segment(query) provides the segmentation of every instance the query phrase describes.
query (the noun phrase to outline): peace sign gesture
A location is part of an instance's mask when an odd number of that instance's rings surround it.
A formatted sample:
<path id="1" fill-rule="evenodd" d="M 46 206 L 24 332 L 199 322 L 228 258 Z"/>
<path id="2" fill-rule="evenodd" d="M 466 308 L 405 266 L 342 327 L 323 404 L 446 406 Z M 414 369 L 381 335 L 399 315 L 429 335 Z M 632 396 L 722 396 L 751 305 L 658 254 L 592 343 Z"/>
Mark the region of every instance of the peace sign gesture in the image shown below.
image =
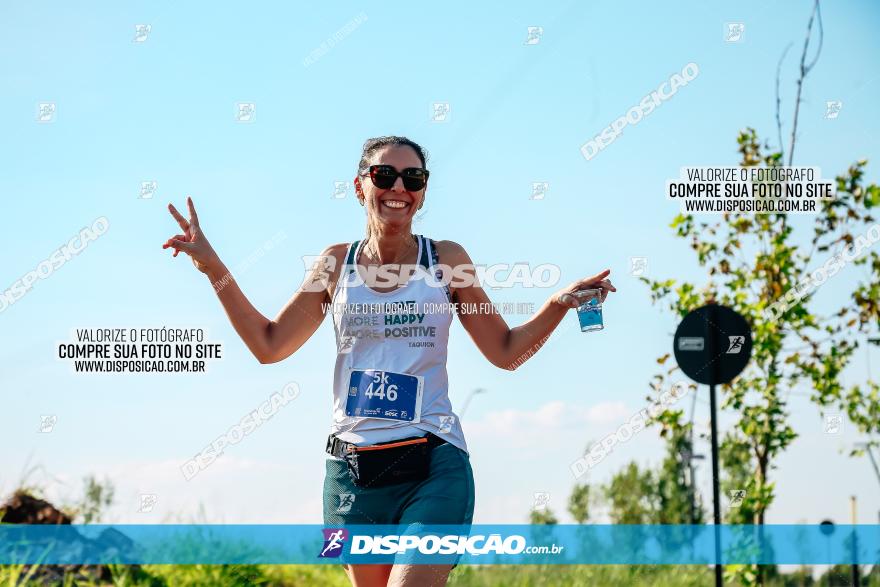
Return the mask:
<path id="1" fill-rule="evenodd" d="M 182 251 L 190 256 L 194 265 L 200 272 L 207 273 L 212 268 L 221 265 L 219 258 L 200 229 L 198 217 L 191 198 L 187 196 L 187 203 L 190 216 L 189 220 L 185 219 L 172 204 L 168 204 L 169 211 L 184 232 L 168 239 L 162 248 L 174 248 L 174 258 Z"/>

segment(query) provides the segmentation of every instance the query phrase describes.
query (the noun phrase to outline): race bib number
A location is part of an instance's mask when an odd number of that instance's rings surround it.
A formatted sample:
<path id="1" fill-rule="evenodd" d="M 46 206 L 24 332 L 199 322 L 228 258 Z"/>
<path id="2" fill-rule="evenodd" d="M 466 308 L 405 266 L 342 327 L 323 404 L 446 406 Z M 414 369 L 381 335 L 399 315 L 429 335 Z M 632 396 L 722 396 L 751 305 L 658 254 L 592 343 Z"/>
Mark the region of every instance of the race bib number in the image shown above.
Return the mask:
<path id="1" fill-rule="evenodd" d="M 420 421 L 420 416 L 424 377 L 379 370 L 366 370 L 350 369 L 346 415 L 353 417 L 365 417 L 407 421 L 416 423 Z"/>

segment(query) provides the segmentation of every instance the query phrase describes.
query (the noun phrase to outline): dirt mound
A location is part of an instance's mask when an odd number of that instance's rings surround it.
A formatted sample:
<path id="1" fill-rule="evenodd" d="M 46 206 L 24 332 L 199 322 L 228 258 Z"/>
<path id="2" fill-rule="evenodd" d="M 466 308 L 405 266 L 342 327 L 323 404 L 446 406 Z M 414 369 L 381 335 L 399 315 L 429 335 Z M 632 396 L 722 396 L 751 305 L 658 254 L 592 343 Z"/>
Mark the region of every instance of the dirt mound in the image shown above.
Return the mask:
<path id="1" fill-rule="evenodd" d="M 75 560 L 91 558 L 105 559 L 114 555 L 123 556 L 132 553 L 136 546 L 129 538 L 112 528 L 105 529 L 94 539 L 85 537 L 73 527 L 43 542 L 33 540 L 33 536 L 24 536 L 20 546 L 14 544 L 14 531 L 9 534 L 10 539 L 4 546 L 4 550 L 9 549 L 14 559 L 17 552 L 23 559 L 35 546 L 39 553 L 40 549 L 52 548 L 56 555 L 64 554 Z M 0 522 L 8 524 L 72 525 L 72 518 L 46 501 L 19 490 L 0 506 Z M 72 578 L 75 584 L 80 581 L 90 583 L 113 583 L 114 577 L 110 567 L 106 565 L 69 564 L 65 565 L 25 565 L 20 577 L 28 577 L 28 584 L 40 584 L 47 585 L 61 583 Z M 139 565 L 130 565 L 126 567 L 133 576 L 144 574 Z"/>
<path id="2" fill-rule="evenodd" d="M 39 499 L 19 490 L 14 493 L 0 508 L 0 522 L 8 524 L 72 524 L 71 518 L 56 508 L 49 502 Z"/>

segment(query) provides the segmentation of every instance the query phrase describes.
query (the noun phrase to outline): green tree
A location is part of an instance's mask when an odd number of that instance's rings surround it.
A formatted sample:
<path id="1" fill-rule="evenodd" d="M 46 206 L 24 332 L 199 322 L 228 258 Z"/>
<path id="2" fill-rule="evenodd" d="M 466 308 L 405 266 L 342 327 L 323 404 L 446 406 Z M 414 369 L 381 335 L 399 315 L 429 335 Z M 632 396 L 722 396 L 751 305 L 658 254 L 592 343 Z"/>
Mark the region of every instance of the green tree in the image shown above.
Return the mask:
<path id="1" fill-rule="evenodd" d="M 583 524 L 589 521 L 591 508 L 590 491 L 590 484 L 576 484 L 575 485 L 569 497 L 568 508 L 569 512 L 578 524 Z"/>
<path id="2" fill-rule="evenodd" d="M 662 303 L 674 314 L 681 317 L 704 304 L 721 303 L 744 315 L 752 328 L 752 358 L 746 370 L 730 384 L 720 386 L 721 408 L 735 418 L 721 450 L 731 462 L 725 467 L 727 482 L 746 492 L 739 511 L 726 517 L 761 525 L 775 496 L 771 473 L 778 458 L 797 436 L 789 422 L 788 395 L 804 383 L 810 388 L 810 398 L 821 412 L 830 407 L 844 412 L 861 434 L 876 434 L 880 428 L 880 385 L 874 381 L 845 386 L 840 377 L 859 345 L 859 336 L 871 344 L 880 344 L 876 333 L 880 323 L 880 257 L 866 237 L 879 229 L 870 211 L 880 203 L 880 187 L 863 181 L 867 160 L 861 159 L 835 178 L 836 197 L 816 201 L 818 209 L 811 224 L 790 222 L 786 213 L 757 214 L 725 213 L 718 222 L 697 222 L 692 214 L 678 214 L 670 224 L 679 237 L 689 240 L 699 266 L 707 270 L 707 282 L 701 287 L 674 279 L 656 280 L 639 278 L 649 286 L 653 303 Z M 792 166 L 801 93 L 805 78 L 816 62 L 823 42 L 819 0 L 815 0 L 809 20 L 799 67 L 788 164 Z M 779 168 L 784 158 L 777 71 L 777 125 L 780 145 L 776 151 L 761 143 L 754 128 L 741 131 L 737 139 L 741 168 Z M 864 266 L 867 274 L 831 312 L 820 314 L 812 302 L 816 289 L 848 263 Z M 750 566 L 737 575 L 744 584 L 763 583 L 764 575 L 761 567 Z M 814 22 L 818 25 L 818 50 L 808 64 L 807 54 Z M 651 384 L 656 391 L 678 367 L 674 366 Z M 675 414 L 664 414 L 657 418 L 661 423 L 675 422 Z"/>
<path id="3" fill-rule="evenodd" d="M 803 566 L 792 573 L 780 575 L 780 582 L 783 587 L 810 587 L 815 584 L 812 574 L 813 574 L 812 568 L 808 566 Z"/>
<path id="4" fill-rule="evenodd" d="M 619 524 L 652 524 L 658 515 L 659 503 L 659 497 L 656 491 L 656 483 L 654 473 L 649 469 L 641 469 L 636 462 L 632 461 L 620 471 L 614 474 L 608 484 L 602 487 L 602 496 L 609 507 L 609 513 L 612 523 Z"/>
<path id="5" fill-rule="evenodd" d="M 721 408 L 735 415 L 734 431 L 723 448 L 725 454 L 751 466 L 747 479 L 729 479 L 746 492 L 737 516 L 738 521 L 762 525 L 775 493 L 770 474 L 779 456 L 797 436 L 789 422 L 788 395 L 803 382 L 811 388 L 811 399 L 821 411 L 829 407 L 844 411 L 859 431 L 868 435 L 880 431 L 880 385 L 873 381 L 847 387 L 839 379 L 859 345 L 856 335 L 863 334 L 872 345 L 878 341 L 869 334 L 880 325 L 880 257 L 874 250 L 851 261 L 856 265 L 869 265 L 870 280 L 857 284 L 848 299 L 841 300 L 839 308 L 824 316 L 810 310 L 814 290 L 797 299 L 791 293 L 819 266 L 830 273 L 841 258 L 829 255 L 817 260 L 816 253 L 826 253 L 836 246 L 856 245 L 847 255 L 866 250 L 869 244 L 863 235 L 874 221 L 868 210 L 880 201 L 879 186 L 863 184 L 865 160 L 859 160 L 837 179 L 837 197 L 820 202 L 807 252 L 797 241 L 785 214 L 724 214 L 720 222 L 696 222 L 692 215 L 678 215 L 671 224 L 679 236 L 690 240 L 699 265 L 708 269 L 708 282 L 699 289 L 692 283 L 640 278 L 650 286 L 653 302 L 665 301 L 671 311 L 680 316 L 708 303 L 722 303 L 743 314 L 751 325 L 753 341 L 752 359 L 746 370 L 730 384 L 721 386 Z M 738 135 L 743 167 L 777 167 L 780 153 L 765 155 L 754 130 L 749 128 Z M 677 367 L 672 367 L 652 385 L 658 390 Z M 661 423 L 675 421 L 675 415 L 664 414 L 657 418 Z"/>
<path id="6" fill-rule="evenodd" d="M 744 492 L 752 477 L 755 465 L 749 442 L 734 430 L 726 433 L 719 445 L 719 459 L 722 465 L 722 476 L 720 480 L 720 491 L 722 495 L 728 497 L 729 506 L 722 510 L 722 522 L 728 524 L 753 524 L 756 514 L 754 501 L 744 499 L 738 504 L 730 497 L 732 492 Z"/>
<path id="7" fill-rule="evenodd" d="M 529 524 L 550 525 L 558 524 L 558 520 L 549 507 L 542 509 L 531 509 L 529 516 Z"/>
<path id="8" fill-rule="evenodd" d="M 81 523 L 87 524 L 100 521 L 105 509 L 110 506 L 113 502 L 115 490 L 112 482 L 107 479 L 100 483 L 94 475 L 89 475 L 84 478 L 84 488 L 83 495 L 80 501 L 69 507 L 71 518 L 80 518 Z"/>
<path id="9" fill-rule="evenodd" d="M 652 491 L 656 496 L 657 504 L 652 524 L 700 524 L 704 522 L 705 514 L 701 496 L 692 483 L 689 467 L 693 455 L 692 436 L 692 423 L 683 423 L 683 410 L 667 408 L 661 411 L 647 423 L 660 425 L 660 436 L 665 440 L 666 450 L 663 460 L 652 478 L 653 484 Z M 665 392 L 662 388 L 664 377 L 657 374 L 651 384 L 652 392 L 647 399 L 653 401 Z M 669 355 L 658 358 L 658 364 L 664 364 Z M 696 386 L 692 383 L 688 387 L 691 393 L 696 393 Z"/>
<path id="10" fill-rule="evenodd" d="M 702 524 L 704 520 L 702 501 L 695 487 L 689 482 L 688 465 L 685 455 L 692 455 L 693 450 L 690 440 L 691 423 L 678 427 L 670 428 L 665 431 L 666 445 L 666 454 L 655 476 L 659 503 L 654 524 Z"/>
<path id="11" fill-rule="evenodd" d="M 864 159 L 851 166 L 846 174 L 837 177 L 837 196 L 833 201 L 822 200 L 813 228 L 810 252 L 805 254 L 794 240 L 785 214 L 723 214 L 723 221 L 697 223 L 692 215 L 678 215 L 672 224 L 679 236 L 690 239 L 700 265 L 708 268 L 709 280 L 700 290 L 690 283 L 639 278 L 650 286 L 653 302 L 666 301 L 670 310 L 681 316 L 707 303 L 723 303 L 744 315 L 751 325 L 753 340 L 752 359 L 748 368 L 730 384 L 722 386 L 722 407 L 737 415 L 736 428 L 739 440 L 748 444 L 754 469 L 746 487 L 748 504 L 754 511 L 753 523 L 761 524 L 774 493 L 769 473 L 776 458 L 797 435 L 788 423 L 787 398 L 801 381 L 812 386 L 811 398 L 821 409 L 831 406 L 844 411 L 861 433 L 873 433 L 880 430 L 880 385 L 873 381 L 845 388 L 839 378 L 859 344 L 855 336 L 880 325 L 880 257 L 874 250 L 852 262 L 862 266 L 870 259 L 871 281 L 859 284 L 836 311 L 822 317 L 808 309 L 814 290 L 793 303 L 787 303 L 784 296 L 807 278 L 816 263 L 815 252 L 826 252 L 837 244 L 861 243 L 860 251 L 869 246 L 865 237 L 853 233 L 866 231 L 874 220 L 867 211 L 880 199 L 880 187 L 862 185 Z M 753 128 L 745 130 L 738 137 L 743 166 L 775 166 L 779 153 L 764 156 Z M 656 390 L 677 367 L 672 368 L 655 385 Z M 751 262 L 744 258 L 745 251 L 752 251 Z"/>
<path id="12" fill-rule="evenodd" d="M 656 469 L 640 468 L 636 462 L 631 462 L 621 470 L 614 474 L 609 482 L 599 488 L 600 499 L 607 505 L 612 522 L 618 524 L 691 524 L 691 488 L 688 483 L 683 451 L 688 447 L 688 426 L 673 432 L 666 432 L 666 456 Z M 569 510 L 580 523 L 579 515 L 589 502 L 589 486 L 576 486 L 569 501 Z M 704 521 L 702 501 L 695 490 L 694 496 L 696 524 Z"/>

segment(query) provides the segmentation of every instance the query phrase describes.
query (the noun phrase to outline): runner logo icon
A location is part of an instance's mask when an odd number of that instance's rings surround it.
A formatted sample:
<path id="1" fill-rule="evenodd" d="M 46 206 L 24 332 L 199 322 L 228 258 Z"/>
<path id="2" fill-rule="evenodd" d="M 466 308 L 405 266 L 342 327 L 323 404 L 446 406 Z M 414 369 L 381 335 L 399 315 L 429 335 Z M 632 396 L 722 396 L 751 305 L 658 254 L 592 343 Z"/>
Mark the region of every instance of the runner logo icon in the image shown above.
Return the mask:
<path id="1" fill-rule="evenodd" d="M 738 354 L 742 348 L 745 338 L 744 336 L 728 336 L 729 340 L 729 349 L 725 352 L 728 354 Z"/>
<path id="2" fill-rule="evenodd" d="M 319 558 L 338 558 L 342 552 L 344 546 L 344 542 L 348 537 L 348 531 L 344 529 L 323 529 L 324 539 L 323 549 L 319 554 Z"/>

